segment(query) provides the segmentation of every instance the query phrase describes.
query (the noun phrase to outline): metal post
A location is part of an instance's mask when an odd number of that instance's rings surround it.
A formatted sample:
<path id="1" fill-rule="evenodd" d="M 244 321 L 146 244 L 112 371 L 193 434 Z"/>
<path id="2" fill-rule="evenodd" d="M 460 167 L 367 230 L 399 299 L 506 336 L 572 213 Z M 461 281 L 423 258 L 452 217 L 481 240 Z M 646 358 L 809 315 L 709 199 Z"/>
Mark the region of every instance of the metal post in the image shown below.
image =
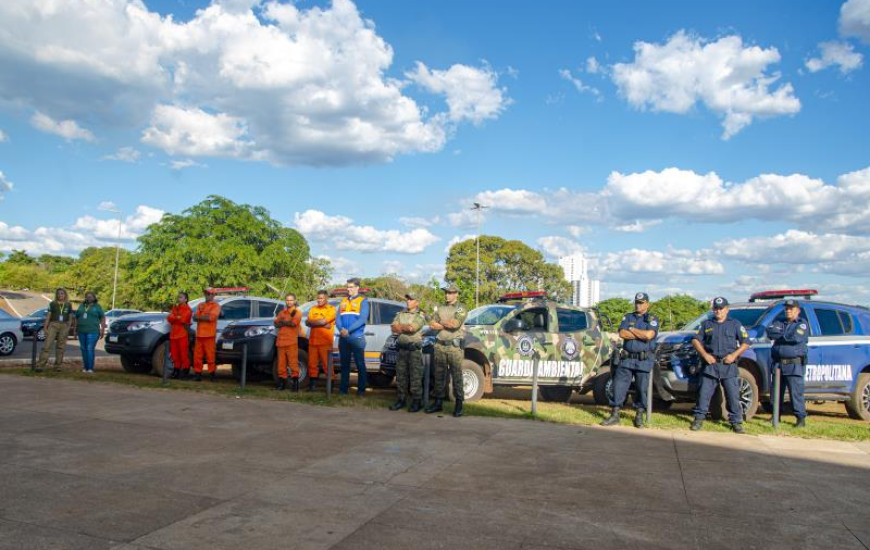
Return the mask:
<path id="1" fill-rule="evenodd" d="M 242 349 L 242 363 L 241 372 L 240 387 L 241 391 L 245 391 L 246 382 L 247 360 L 247 342 L 244 342 Z"/>
<path id="2" fill-rule="evenodd" d="M 775 372 L 774 380 L 773 403 L 772 424 L 775 429 L 779 429 L 780 413 L 781 377 L 781 369 L 776 367 Z"/>
<path id="3" fill-rule="evenodd" d="M 533 364 L 532 394 L 531 410 L 533 417 L 537 418 L 537 408 L 538 386 L 538 367 L 539 361 L 534 359 Z"/>
<path id="4" fill-rule="evenodd" d="M 326 392 L 327 398 L 331 398 L 332 388 L 333 375 L 334 369 L 333 352 L 331 349 L 327 359 L 327 371 Z"/>
<path id="5" fill-rule="evenodd" d="M 38 329 L 33 333 L 32 340 L 31 363 L 31 372 L 34 372 L 36 368 L 37 346 L 39 341 L 38 338 L 38 334 L 40 329 Z"/>
<path id="6" fill-rule="evenodd" d="M 164 386 L 169 384 L 168 383 L 170 364 L 173 371 L 174 371 L 174 364 L 172 361 L 170 351 L 170 341 L 166 341 L 164 345 L 165 345 L 164 363 L 162 371 L 162 383 Z"/>

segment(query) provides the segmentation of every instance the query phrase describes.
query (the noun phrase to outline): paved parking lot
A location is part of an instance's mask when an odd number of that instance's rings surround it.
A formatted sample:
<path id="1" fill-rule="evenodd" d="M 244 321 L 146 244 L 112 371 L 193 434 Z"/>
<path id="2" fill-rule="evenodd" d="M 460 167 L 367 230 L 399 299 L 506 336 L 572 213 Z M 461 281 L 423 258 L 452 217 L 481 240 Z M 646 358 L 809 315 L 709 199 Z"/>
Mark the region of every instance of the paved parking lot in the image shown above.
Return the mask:
<path id="1" fill-rule="evenodd" d="M 502 419 L 441 417 L 230 398 L 177 391 L 160 391 L 0 374 L 0 548 L 165 549 L 186 548 L 525 548 L 866 548 L 870 541 L 870 444 L 651 430 L 584 428 Z"/>

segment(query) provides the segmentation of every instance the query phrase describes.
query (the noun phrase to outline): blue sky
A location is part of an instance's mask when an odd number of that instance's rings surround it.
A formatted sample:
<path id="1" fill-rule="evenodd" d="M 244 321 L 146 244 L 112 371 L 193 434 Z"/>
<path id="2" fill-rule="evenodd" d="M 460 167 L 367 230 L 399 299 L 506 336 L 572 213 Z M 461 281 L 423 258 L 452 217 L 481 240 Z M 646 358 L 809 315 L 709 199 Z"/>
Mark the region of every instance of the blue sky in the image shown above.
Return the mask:
<path id="1" fill-rule="evenodd" d="M 870 160 L 867 56 L 870 52 L 870 0 L 839 2 L 588 2 L 448 1 L 222 2 L 106 0 L 90 3 L 15 0 L 0 6 L 0 251 L 22 249 L 74 255 L 86 245 L 111 245 L 118 228 L 105 202 L 122 211 L 126 247 L 163 212 L 179 212 L 212 193 L 268 208 L 276 218 L 308 236 L 314 254 L 331 258 L 337 277 L 397 272 L 412 281 L 442 276 L 445 250 L 453 240 L 476 233 L 468 208 L 475 200 L 488 205 L 482 232 L 522 240 L 552 258 L 579 250 L 592 258 L 605 298 L 647 289 L 654 298 L 674 292 L 741 298 L 756 290 L 786 286 L 819 288 L 828 298 L 870 303 Z"/>

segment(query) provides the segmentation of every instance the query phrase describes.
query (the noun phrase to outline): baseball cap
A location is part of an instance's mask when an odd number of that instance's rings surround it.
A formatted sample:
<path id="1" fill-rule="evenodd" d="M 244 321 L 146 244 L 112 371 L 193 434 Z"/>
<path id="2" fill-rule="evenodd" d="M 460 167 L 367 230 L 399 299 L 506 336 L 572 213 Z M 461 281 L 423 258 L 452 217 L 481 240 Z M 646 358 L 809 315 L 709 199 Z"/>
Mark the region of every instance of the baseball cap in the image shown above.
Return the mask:
<path id="1" fill-rule="evenodd" d="M 458 286 L 454 283 L 450 283 L 449 285 L 445 286 L 443 290 L 446 292 L 459 292 L 459 290 Z"/>
<path id="2" fill-rule="evenodd" d="M 648 294 L 643 292 L 640 292 L 636 294 L 634 299 L 635 303 L 642 302 L 649 302 L 649 298 Z"/>
<path id="3" fill-rule="evenodd" d="M 712 304 L 713 309 L 721 309 L 728 306 L 730 304 L 726 298 L 720 296 L 713 299 Z"/>
<path id="4" fill-rule="evenodd" d="M 415 292 L 408 292 L 405 294 L 405 298 L 409 300 L 419 300 L 419 295 Z"/>
<path id="5" fill-rule="evenodd" d="M 784 306 L 787 307 L 799 307 L 799 303 L 794 299 L 788 299 L 784 301 Z"/>

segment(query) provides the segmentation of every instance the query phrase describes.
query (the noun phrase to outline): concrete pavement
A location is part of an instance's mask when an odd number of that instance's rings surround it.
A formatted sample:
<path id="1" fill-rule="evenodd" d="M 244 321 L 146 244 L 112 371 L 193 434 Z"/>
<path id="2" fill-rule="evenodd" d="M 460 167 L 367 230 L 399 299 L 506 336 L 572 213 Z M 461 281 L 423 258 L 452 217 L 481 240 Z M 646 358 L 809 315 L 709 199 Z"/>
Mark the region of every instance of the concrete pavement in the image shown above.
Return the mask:
<path id="1" fill-rule="evenodd" d="M 565 426 L 526 421 L 473 417 L 461 418 L 230 398 L 179 391 L 158 391 L 99 384 L 0 374 L 0 548 L 176 549 L 269 548 L 495 548 L 499 550 L 559 548 L 868 548 L 870 539 L 870 444 L 724 434 Z"/>

